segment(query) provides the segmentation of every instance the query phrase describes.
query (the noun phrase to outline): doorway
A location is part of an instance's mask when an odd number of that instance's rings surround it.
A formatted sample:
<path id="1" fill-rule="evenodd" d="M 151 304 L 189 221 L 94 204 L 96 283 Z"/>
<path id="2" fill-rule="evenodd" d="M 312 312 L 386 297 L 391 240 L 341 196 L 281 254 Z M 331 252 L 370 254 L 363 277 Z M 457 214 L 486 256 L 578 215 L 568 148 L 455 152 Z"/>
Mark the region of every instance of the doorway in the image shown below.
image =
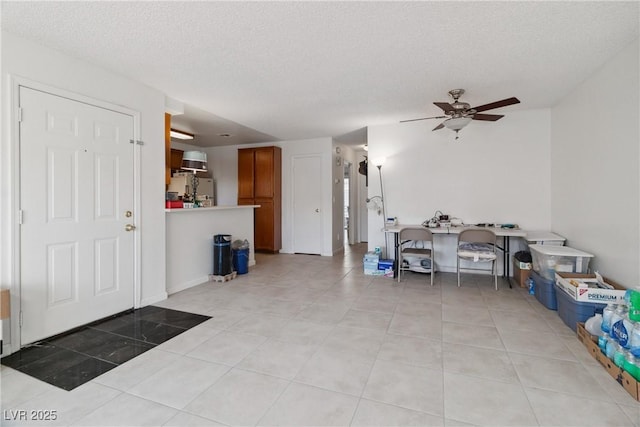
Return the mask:
<path id="1" fill-rule="evenodd" d="M 322 198 L 322 159 L 321 155 L 311 155 L 307 156 L 293 156 L 292 182 L 293 218 L 293 253 L 299 253 L 321 255 L 323 247 L 323 221 Z"/>
<path id="2" fill-rule="evenodd" d="M 351 176 L 351 169 L 352 163 L 347 161 L 344 162 L 343 183 L 344 183 L 343 188 L 344 195 L 343 196 L 344 205 L 343 214 L 344 218 L 343 222 L 344 232 L 344 244 L 347 246 L 354 244 L 353 226 L 354 218 L 351 212 L 351 187 L 352 183 Z"/>
<path id="3" fill-rule="evenodd" d="M 20 175 L 20 309 L 21 313 L 20 346 L 25 345 L 134 307 L 135 277 L 134 143 L 134 117 L 130 114 L 19 85 L 19 107 L 23 115 L 19 123 Z"/>

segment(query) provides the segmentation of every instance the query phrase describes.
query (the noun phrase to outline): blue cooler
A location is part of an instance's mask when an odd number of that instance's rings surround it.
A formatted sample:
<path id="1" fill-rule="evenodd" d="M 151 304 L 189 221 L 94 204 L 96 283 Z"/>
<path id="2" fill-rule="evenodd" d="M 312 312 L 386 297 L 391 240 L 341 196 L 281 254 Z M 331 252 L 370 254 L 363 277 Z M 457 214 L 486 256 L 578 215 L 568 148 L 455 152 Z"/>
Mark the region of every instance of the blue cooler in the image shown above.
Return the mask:
<path id="1" fill-rule="evenodd" d="M 533 281 L 535 294 L 536 299 L 547 308 L 551 310 L 557 310 L 558 308 L 555 287 L 555 280 L 546 279 L 534 270 L 532 270 L 530 274 L 530 279 Z"/>
<path id="2" fill-rule="evenodd" d="M 601 313 L 606 305 L 606 303 L 594 303 L 576 300 L 556 285 L 555 290 L 557 297 L 558 314 L 565 324 L 571 328 L 575 333 L 577 329 L 576 324 L 579 322 L 584 322 L 598 312 Z"/>

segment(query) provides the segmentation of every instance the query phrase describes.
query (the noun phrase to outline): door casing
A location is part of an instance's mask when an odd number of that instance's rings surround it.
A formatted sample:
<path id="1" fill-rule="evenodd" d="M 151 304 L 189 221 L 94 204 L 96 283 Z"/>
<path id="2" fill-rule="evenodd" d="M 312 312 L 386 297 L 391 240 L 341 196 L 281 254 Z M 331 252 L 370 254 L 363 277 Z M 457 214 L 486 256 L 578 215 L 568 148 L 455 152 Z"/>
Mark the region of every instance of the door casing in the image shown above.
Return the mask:
<path id="1" fill-rule="evenodd" d="M 301 251 L 296 245 L 296 231 L 298 224 L 295 223 L 298 216 L 296 209 L 296 184 L 297 180 L 296 171 L 296 165 L 298 160 L 312 160 L 317 162 L 318 170 L 322 171 L 322 155 L 301 155 L 292 157 L 292 184 L 291 191 L 293 204 L 292 205 L 292 222 L 291 220 L 292 249 L 294 253 L 305 253 L 321 255 L 323 252 L 324 214 L 325 215 L 323 203 L 323 188 L 321 182 L 321 177 L 316 177 L 315 181 L 318 183 L 318 199 L 316 205 L 310 208 L 319 209 L 318 216 L 318 233 L 317 244 L 314 249 Z"/>
<path id="2" fill-rule="evenodd" d="M 21 324 L 21 287 L 20 268 L 21 264 L 20 253 L 20 225 L 19 221 L 20 201 L 21 194 L 20 169 L 19 98 L 20 86 L 26 87 L 102 108 L 133 116 L 134 131 L 133 187 L 134 197 L 133 214 L 139 229 L 142 224 L 140 216 L 141 194 L 140 174 L 141 152 L 142 143 L 140 139 L 140 113 L 134 110 L 73 92 L 57 88 L 21 77 L 9 75 L 11 107 L 9 113 L 8 130 L 7 134 L 11 139 L 9 146 L 11 150 L 11 161 L 9 175 L 12 183 L 11 188 L 9 216 L 10 230 L 11 253 L 2 255 L 11 257 L 10 265 L 9 280 L 12 285 L 10 291 L 12 308 L 11 313 L 10 340 L 6 345 L 4 354 L 9 354 L 18 350 L 22 347 L 20 330 Z M 141 251 L 141 237 L 139 232 L 134 235 L 134 286 L 133 307 L 140 308 L 141 294 Z"/>

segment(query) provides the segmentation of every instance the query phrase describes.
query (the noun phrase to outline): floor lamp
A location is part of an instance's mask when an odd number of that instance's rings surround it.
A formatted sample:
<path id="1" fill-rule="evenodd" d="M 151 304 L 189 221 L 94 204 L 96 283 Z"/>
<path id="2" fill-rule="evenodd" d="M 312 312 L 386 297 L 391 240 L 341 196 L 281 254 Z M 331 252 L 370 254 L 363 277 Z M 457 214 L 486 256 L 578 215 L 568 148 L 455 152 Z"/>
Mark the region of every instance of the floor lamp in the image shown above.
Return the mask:
<path id="1" fill-rule="evenodd" d="M 383 221 L 383 229 L 385 228 L 387 215 L 386 210 L 386 206 L 384 196 L 384 191 L 383 180 L 381 170 L 382 166 L 386 160 L 386 158 L 382 157 L 380 158 L 372 159 L 373 165 L 377 168 L 379 173 L 380 189 L 381 194 L 380 199 L 382 205 Z M 388 237 L 386 232 L 384 233 L 385 241 L 385 257 L 388 258 L 388 243 L 387 239 Z"/>

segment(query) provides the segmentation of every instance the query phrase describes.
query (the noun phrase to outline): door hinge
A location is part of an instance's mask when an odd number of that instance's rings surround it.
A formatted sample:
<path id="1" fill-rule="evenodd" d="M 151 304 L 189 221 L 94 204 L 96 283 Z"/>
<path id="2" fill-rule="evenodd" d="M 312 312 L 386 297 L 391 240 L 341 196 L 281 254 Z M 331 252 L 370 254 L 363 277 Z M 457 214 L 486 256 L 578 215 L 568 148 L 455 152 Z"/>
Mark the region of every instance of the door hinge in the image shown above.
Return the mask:
<path id="1" fill-rule="evenodd" d="M 21 225 L 23 224 L 23 210 L 19 210 L 18 213 L 18 224 Z"/>
<path id="2" fill-rule="evenodd" d="M 23 118 L 23 109 L 22 107 L 18 107 L 17 112 L 17 120 L 18 122 L 22 122 Z"/>

